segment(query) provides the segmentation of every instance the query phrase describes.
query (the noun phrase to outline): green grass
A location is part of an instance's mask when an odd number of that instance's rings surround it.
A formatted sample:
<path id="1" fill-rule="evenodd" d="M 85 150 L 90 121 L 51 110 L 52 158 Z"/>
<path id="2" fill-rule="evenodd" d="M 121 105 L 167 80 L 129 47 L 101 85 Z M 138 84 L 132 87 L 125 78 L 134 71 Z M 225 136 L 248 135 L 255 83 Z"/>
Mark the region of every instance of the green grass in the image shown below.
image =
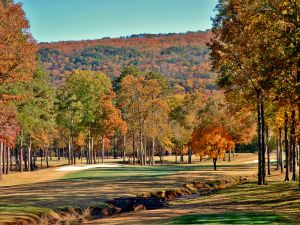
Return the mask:
<path id="1" fill-rule="evenodd" d="M 233 187 L 233 188 L 222 190 L 213 195 L 199 197 L 192 199 L 175 201 L 170 203 L 174 209 L 182 209 L 183 211 L 187 209 L 194 208 L 201 212 L 201 208 L 206 209 L 205 213 L 192 215 L 181 216 L 164 221 L 164 224 L 201 224 L 205 222 L 205 224 L 267 224 L 271 223 L 290 224 L 300 224 L 300 192 L 298 189 L 298 182 L 281 182 L 282 178 L 270 177 L 269 180 L 268 185 L 262 186 L 258 186 L 255 181 Z"/>
<path id="2" fill-rule="evenodd" d="M 37 219 L 50 212 L 51 212 L 51 209 L 44 207 L 36 207 L 28 206 L 24 207 L 24 205 L 11 205 L 9 206 L 0 206 L 0 224 L 3 223 L 7 223 L 12 222 L 14 218 L 33 218 Z"/>
<path id="3" fill-rule="evenodd" d="M 163 166 L 143 166 L 145 167 L 137 166 L 127 166 L 111 168 L 97 168 L 75 172 L 68 174 L 63 178 L 66 180 L 100 180 L 106 182 L 113 181 L 117 181 L 126 179 L 139 180 L 146 180 L 160 178 L 178 173 L 179 172 L 194 171 L 201 170 L 210 169 L 211 167 L 203 165 L 202 166 L 196 165 L 167 165 Z"/>
<path id="4" fill-rule="evenodd" d="M 211 162 L 202 162 L 190 165 L 186 164 L 175 164 L 160 166 L 124 166 L 108 168 L 96 168 L 68 173 L 63 177 L 56 178 L 52 180 L 27 184 L 21 184 L 3 187 L 0 196 L 0 223 L 2 215 L 40 215 L 46 213 L 50 210 L 57 210 L 68 207 L 102 206 L 105 201 L 118 197 L 129 196 L 161 190 L 176 188 L 185 183 L 207 179 L 219 179 L 225 176 L 235 174 L 247 174 L 254 166 L 247 164 L 224 164 L 219 166 L 217 172 L 212 171 L 212 167 Z M 272 212 L 271 206 L 280 211 L 281 207 L 287 210 L 291 200 L 292 206 L 287 215 L 300 213 L 300 203 L 295 199 L 300 197 L 294 194 L 294 184 L 289 184 L 280 182 L 274 183 L 270 182 L 268 186 L 264 187 L 259 187 L 254 183 L 247 184 L 230 189 L 222 191 L 217 194 L 222 197 L 228 197 L 230 202 L 238 204 L 253 206 L 258 203 L 268 209 L 263 212 L 268 213 Z M 187 201 L 172 202 L 170 205 L 183 204 L 200 209 L 203 207 L 203 200 L 220 204 L 227 204 L 219 199 L 210 200 L 216 195 L 213 195 Z M 235 205 L 231 206 L 225 212 L 231 212 Z M 264 201 L 260 202 L 260 195 L 265 195 Z M 261 210 L 259 207 L 252 207 L 257 212 Z M 43 175 L 47 177 L 47 169 Z M 278 196 L 274 195 L 274 192 L 278 192 Z M 252 212 L 240 212 L 248 214 Z"/>
<path id="5" fill-rule="evenodd" d="M 250 213 L 225 213 L 221 214 L 203 214 L 187 215 L 173 218 L 173 219 L 161 221 L 161 224 L 171 225 L 184 224 L 272 224 L 289 224 L 291 223 L 287 220 L 277 215 L 272 214 Z"/>
<path id="6" fill-rule="evenodd" d="M 39 215 L 50 210 L 58 210 L 70 207 L 74 207 L 103 206 L 107 200 L 113 199 L 115 197 L 130 196 L 152 191 L 159 188 L 163 189 L 181 185 L 186 182 L 187 176 L 178 179 L 175 175 L 172 179 L 166 180 L 167 176 L 179 173 L 189 173 L 189 171 L 199 171 L 208 169 L 211 166 L 195 164 L 195 165 L 177 164 L 179 165 L 149 166 L 126 166 L 107 168 L 97 168 L 86 170 L 71 172 L 59 179 L 39 183 L 27 184 L 23 184 L 12 186 L 3 187 L 0 196 L 0 205 L 7 207 L 0 207 L 0 217 L 10 215 Z"/>

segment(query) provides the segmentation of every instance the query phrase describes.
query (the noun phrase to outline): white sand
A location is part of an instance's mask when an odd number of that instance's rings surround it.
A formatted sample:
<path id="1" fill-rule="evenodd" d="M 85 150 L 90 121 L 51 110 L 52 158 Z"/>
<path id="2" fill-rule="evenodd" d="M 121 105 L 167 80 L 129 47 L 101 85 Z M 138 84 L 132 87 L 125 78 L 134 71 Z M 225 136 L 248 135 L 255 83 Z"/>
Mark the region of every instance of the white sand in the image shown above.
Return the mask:
<path id="1" fill-rule="evenodd" d="M 254 160 L 252 161 L 244 162 L 244 164 L 254 163 L 258 163 L 258 160 Z M 270 160 L 270 162 L 276 162 L 276 160 L 272 159 L 274 160 Z M 266 161 L 267 163 L 267 160 Z"/>
<path id="2" fill-rule="evenodd" d="M 96 165 L 92 165 L 76 166 L 70 166 L 72 165 L 68 166 L 61 167 L 57 169 L 55 170 L 57 171 L 63 172 L 72 171 L 78 171 L 90 169 L 95 168 L 108 168 L 119 167 L 122 165 L 112 164 L 98 164 Z"/>

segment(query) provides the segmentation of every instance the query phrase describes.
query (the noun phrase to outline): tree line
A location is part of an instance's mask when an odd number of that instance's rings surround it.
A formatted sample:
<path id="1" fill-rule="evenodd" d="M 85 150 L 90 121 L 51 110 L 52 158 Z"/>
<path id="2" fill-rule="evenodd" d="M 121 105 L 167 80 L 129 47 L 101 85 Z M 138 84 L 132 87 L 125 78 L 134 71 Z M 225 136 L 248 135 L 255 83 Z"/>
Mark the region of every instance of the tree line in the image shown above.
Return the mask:
<path id="1" fill-rule="evenodd" d="M 219 75 L 217 84 L 224 90 L 227 101 L 250 109 L 257 114 L 257 130 L 259 159 L 258 168 L 258 185 L 267 184 L 266 175 L 270 175 L 270 150 L 267 145 L 271 134 L 277 138 L 277 168 L 285 172 L 285 181 L 296 181 L 296 170 L 299 157 L 299 144 L 300 98 L 299 84 L 300 80 L 300 2 L 296 0 L 276 0 L 272 1 L 266 0 L 248 0 L 244 1 L 238 0 L 220 0 L 216 8 L 217 14 L 213 21 L 213 39 L 210 45 L 212 50 L 211 59 L 214 69 Z"/>
<path id="2" fill-rule="evenodd" d="M 61 83 L 54 85 L 51 81 L 49 75 L 39 62 L 37 54 L 37 45 L 29 31 L 29 25 L 20 4 L 2 0 L 0 4 L 0 21 L 4 21 L 0 26 L 0 42 L 1 46 L 0 63 L 0 175 L 7 174 L 11 171 L 30 171 L 49 166 L 49 161 L 54 156 L 58 158 L 65 157 L 69 164 L 84 163 L 89 164 L 103 162 L 109 156 L 116 158 L 121 157 L 125 163 L 136 165 L 156 165 L 155 156 L 160 156 L 159 163 L 164 164 L 163 156 L 170 154 L 175 155 L 176 162 L 183 162 L 186 154 L 188 163 L 192 163 L 192 155 L 198 155 L 200 160 L 207 158 L 213 159 L 215 170 L 218 158 L 225 158 L 226 152 L 230 161 L 236 143 L 248 143 L 252 140 L 255 128 L 254 117 L 250 110 L 239 105 L 226 102 L 221 91 L 210 91 L 199 89 L 188 92 L 175 87 L 158 72 L 142 70 L 134 66 L 124 66 L 120 76 L 112 80 L 101 71 L 81 70 L 74 70 L 63 75 Z"/>

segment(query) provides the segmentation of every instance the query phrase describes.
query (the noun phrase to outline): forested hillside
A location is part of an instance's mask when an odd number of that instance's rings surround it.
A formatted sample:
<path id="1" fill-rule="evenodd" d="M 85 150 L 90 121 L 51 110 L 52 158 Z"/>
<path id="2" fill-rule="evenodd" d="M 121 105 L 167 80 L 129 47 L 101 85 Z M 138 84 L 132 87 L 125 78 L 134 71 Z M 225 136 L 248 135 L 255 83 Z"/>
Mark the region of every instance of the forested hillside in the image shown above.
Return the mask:
<path id="1" fill-rule="evenodd" d="M 215 88 L 214 82 L 215 78 L 214 74 L 211 72 L 209 64 L 209 50 L 205 44 L 210 40 L 211 34 L 210 30 L 205 32 L 191 32 L 184 34 L 164 34 L 154 35 L 144 34 L 118 38 L 104 38 L 99 40 L 83 41 L 74 41 L 51 43 L 41 43 L 39 52 L 40 58 L 46 69 L 50 71 L 54 81 L 59 82 L 64 74 L 76 69 L 85 70 L 100 70 L 112 78 L 119 76 L 123 68 L 127 66 L 137 66 L 144 71 L 155 71 L 159 72 L 169 80 L 173 86 L 179 85 L 179 88 L 184 87 L 185 91 L 193 89 L 205 88 L 210 90 Z"/>

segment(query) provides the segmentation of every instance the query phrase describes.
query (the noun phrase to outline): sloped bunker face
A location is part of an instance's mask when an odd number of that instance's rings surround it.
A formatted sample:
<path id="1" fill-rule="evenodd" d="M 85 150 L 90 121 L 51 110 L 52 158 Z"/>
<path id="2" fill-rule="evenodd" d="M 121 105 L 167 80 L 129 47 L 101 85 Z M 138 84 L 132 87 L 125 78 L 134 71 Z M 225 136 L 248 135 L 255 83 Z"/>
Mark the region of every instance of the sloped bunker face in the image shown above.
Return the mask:
<path id="1" fill-rule="evenodd" d="M 275 214 L 250 213 L 230 212 L 232 213 L 216 214 L 199 214 L 187 215 L 173 218 L 169 220 L 162 221 L 164 225 L 165 224 L 173 225 L 178 224 L 289 224 L 289 221 Z"/>

